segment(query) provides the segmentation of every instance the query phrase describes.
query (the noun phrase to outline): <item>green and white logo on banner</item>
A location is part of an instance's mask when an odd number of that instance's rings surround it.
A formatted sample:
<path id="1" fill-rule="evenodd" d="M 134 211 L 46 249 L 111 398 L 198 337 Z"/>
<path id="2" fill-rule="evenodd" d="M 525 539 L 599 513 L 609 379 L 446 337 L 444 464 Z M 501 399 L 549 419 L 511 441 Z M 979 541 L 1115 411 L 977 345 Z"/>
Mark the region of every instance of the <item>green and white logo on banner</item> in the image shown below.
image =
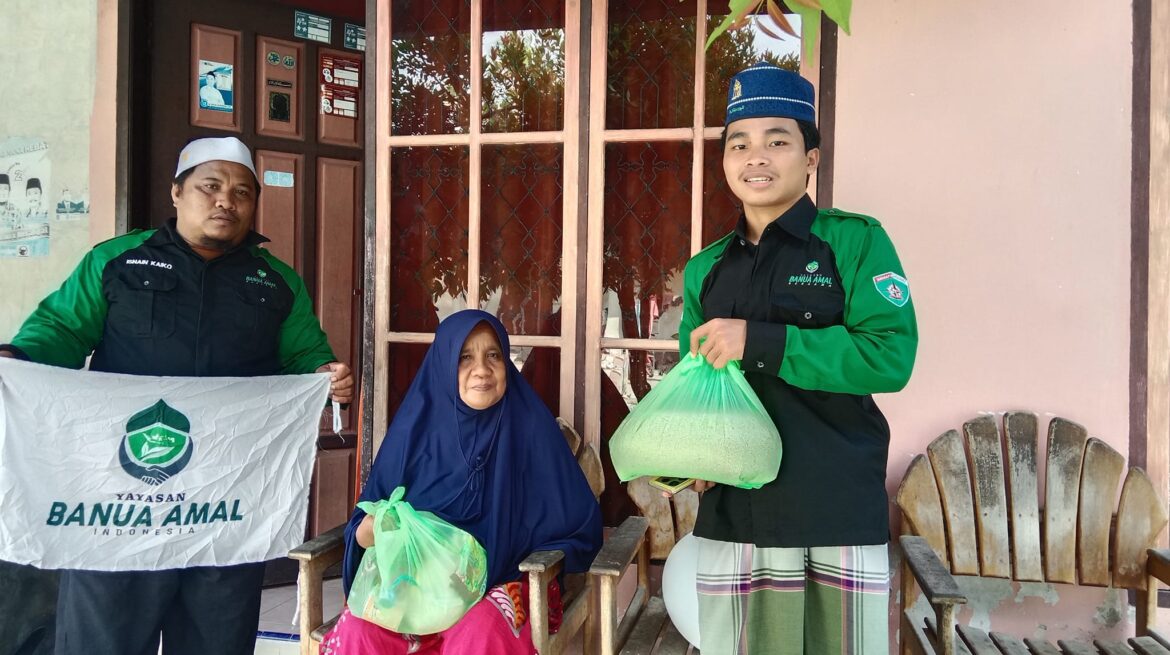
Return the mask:
<path id="1" fill-rule="evenodd" d="M 910 300 L 910 293 L 907 280 L 903 277 L 893 272 L 888 272 L 875 276 L 873 280 L 876 288 L 881 295 L 887 300 L 899 308 L 903 306 Z"/>
<path id="2" fill-rule="evenodd" d="M 160 399 L 156 404 L 133 415 L 126 424 L 127 431 L 122 440 L 119 451 L 119 460 L 124 472 L 151 485 L 157 485 L 180 472 L 192 458 L 193 441 L 190 435 L 191 426 L 187 417 Z"/>

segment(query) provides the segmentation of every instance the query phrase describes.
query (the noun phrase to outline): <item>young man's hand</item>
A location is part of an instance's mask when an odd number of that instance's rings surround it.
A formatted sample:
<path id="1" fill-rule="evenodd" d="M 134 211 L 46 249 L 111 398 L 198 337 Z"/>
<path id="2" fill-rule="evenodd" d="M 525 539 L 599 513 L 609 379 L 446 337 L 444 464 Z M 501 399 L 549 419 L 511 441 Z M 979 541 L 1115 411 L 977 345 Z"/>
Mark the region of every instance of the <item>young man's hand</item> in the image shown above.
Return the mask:
<path id="1" fill-rule="evenodd" d="M 696 479 L 691 487 L 694 491 L 700 494 L 713 487 L 716 483 L 714 482 Z M 669 499 L 673 495 L 666 491 L 662 491 L 662 497 Z"/>
<path id="2" fill-rule="evenodd" d="M 742 359 L 746 341 L 746 321 L 741 319 L 713 319 L 692 330 L 690 337 L 690 351 L 704 357 L 717 369 L 723 368 L 730 361 Z"/>
<path id="3" fill-rule="evenodd" d="M 10 351 L 6 350 L 0 350 L 0 357 L 12 358 L 16 358 L 14 354 Z"/>
<path id="4" fill-rule="evenodd" d="M 352 401 L 354 385 L 354 379 L 351 371 L 345 363 L 333 362 L 317 368 L 317 372 L 322 373 L 327 372 L 331 373 L 331 398 L 341 404 L 346 404 Z"/>

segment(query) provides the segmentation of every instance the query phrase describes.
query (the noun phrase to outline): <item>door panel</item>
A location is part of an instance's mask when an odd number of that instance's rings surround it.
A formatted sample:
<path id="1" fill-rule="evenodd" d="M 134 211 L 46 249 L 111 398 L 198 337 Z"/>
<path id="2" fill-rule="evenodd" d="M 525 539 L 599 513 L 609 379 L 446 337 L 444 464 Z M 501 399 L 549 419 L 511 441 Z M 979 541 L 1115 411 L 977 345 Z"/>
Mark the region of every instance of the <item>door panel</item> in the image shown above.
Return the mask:
<path id="1" fill-rule="evenodd" d="M 258 149 L 255 153 L 255 163 L 261 176 L 262 190 L 256 214 L 256 230 L 272 241 L 265 247 L 280 259 L 298 269 L 299 264 L 297 234 L 297 227 L 304 222 L 303 212 L 304 155 Z"/>
<path id="2" fill-rule="evenodd" d="M 329 337 L 330 344 L 337 356 L 351 362 L 357 362 L 358 324 L 351 319 L 360 309 L 357 279 L 360 248 L 357 215 L 362 202 L 362 165 L 357 162 L 327 158 L 318 158 L 318 198 L 317 267 L 318 292 L 316 305 L 322 326 Z M 356 405 L 342 415 L 346 430 L 354 423 Z"/>

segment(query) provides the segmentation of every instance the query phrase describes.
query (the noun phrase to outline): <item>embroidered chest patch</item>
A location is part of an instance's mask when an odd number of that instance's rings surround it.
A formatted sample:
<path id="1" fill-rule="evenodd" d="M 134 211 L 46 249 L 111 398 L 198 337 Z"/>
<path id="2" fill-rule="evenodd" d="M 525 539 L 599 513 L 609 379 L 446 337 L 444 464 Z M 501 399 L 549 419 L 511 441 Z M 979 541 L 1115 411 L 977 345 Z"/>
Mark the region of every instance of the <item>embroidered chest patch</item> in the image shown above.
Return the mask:
<path id="1" fill-rule="evenodd" d="M 804 268 L 804 272 L 795 274 L 789 276 L 788 281 L 789 286 L 833 287 L 833 277 L 823 274 L 818 274 L 820 267 L 819 262 L 812 260 Z"/>
<path id="2" fill-rule="evenodd" d="M 909 301 L 910 293 L 907 280 L 903 277 L 893 272 L 888 272 L 875 276 L 873 279 L 877 291 L 887 300 L 898 307 L 902 307 Z"/>

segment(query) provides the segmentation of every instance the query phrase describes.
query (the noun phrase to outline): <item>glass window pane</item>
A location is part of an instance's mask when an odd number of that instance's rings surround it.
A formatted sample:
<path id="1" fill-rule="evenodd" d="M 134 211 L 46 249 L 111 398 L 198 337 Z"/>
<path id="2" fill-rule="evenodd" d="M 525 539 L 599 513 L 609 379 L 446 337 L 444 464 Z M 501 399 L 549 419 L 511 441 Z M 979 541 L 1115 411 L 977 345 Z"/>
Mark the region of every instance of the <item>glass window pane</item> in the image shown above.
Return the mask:
<path id="1" fill-rule="evenodd" d="M 558 144 L 535 144 L 520 146 L 484 145 L 482 154 L 481 308 L 496 315 L 511 334 L 559 335 L 559 327 L 554 325 L 554 314 L 559 312 L 561 291 L 562 227 L 562 146 Z"/>
<path id="2" fill-rule="evenodd" d="M 560 414 L 560 349 L 555 347 L 521 347 L 513 346 L 511 350 L 511 358 L 523 375 L 555 417 Z"/>
<path id="3" fill-rule="evenodd" d="M 391 48 L 391 128 L 394 135 L 467 133 L 469 124 L 470 70 L 470 0 L 393 0 L 391 22 L 393 30 Z"/>
<path id="4" fill-rule="evenodd" d="M 468 149 L 464 147 L 413 147 L 391 149 L 391 205 L 390 248 L 391 256 L 390 291 L 390 330 L 395 331 L 433 332 L 442 318 L 466 306 L 468 234 Z"/>
<path id="5" fill-rule="evenodd" d="M 750 24 L 738 30 L 729 30 L 719 37 L 706 52 L 705 107 L 705 126 L 722 126 L 724 122 L 729 80 L 734 74 L 755 63 L 766 61 L 799 73 L 802 44 L 800 40 L 783 33 L 772 23 L 770 18 L 755 16 L 750 19 Z M 707 29 L 708 35 L 728 14 L 728 2 L 716 0 L 708 4 Z M 801 34 L 800 16 L 795 14 L 785 14 L 796 33 Z M 761 19 L 767 24 L 767 28 L 785 38 L 779 40 L 766 34 L 758 27 Z"/>
<path id="6" fill-rule="evenodd" d="M 675 350 L 667 351 L 615 349 L 601 349 L 601 364 L 604 375 L 602 381 L 602 402 L 604 406 L 607 393 L 613 392 L 605 387 L 612 386 L 621 396 L 626 409 L 632 409 L 680 360 L 679 352 Z M 607 441 L 611 434 L 604 431 L 607 423 L 603 416 L 603 436 Z"/>
<path id="7" fill-rule="evenodd" d="M 390 343 L 388 351 L 388 419 L 392 422 L 394 415 L 398 410 L 407 391 L 429 348 L 429 344 L 420 344 Z"/>
<path id="8" fill-rule="evenodd" d="M 608 143 L 605 148 L 604 243 L 603 281 L 604 287 L 603 314 L 604 336 L 631 338 L 673 338 L 677 331 L 677 318 L 672 325 L 665 318 L 667 310 L 681 303 L 684 266 L 690 254 L 690 235 L 692 144 L 688 142 L 650 142 L 646 143 Z"/>
<path id="9" fill-rule="evenodd" d="M 482 129 L 486 132 L 506 132 L 560 130 L 563 124 L 565 67 L 564 4 L 526 0 L 484 0 L 484 30 L 482 48 L 484 60 L 483 70 Z"/>
<path id="10" fill-rule="evenodd" d="M 609 3 L 606 129 L 619 129 L 691 127 L 693 123 L 696 22 L 696 3 L 692 0 L 631 0 Z"/>
<path id="11" fill-rule="evenodd" d="M 735 197 L 727 183 L 722 164 L 721 140 L 707 140 L 704 145 L 704 167 L 703 212 L 702 246 L 704 247 L 733 230 L 742 211 L 740 201 Z"/>

